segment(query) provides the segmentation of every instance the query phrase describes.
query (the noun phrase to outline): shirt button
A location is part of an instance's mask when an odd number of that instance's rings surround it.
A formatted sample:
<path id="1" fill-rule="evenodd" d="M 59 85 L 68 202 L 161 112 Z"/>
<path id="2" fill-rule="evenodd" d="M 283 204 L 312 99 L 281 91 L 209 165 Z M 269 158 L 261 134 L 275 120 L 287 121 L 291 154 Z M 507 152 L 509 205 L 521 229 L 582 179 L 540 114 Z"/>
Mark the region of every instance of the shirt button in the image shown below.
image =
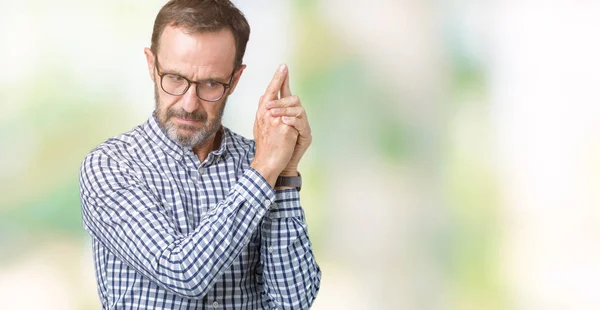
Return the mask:
<path id="1" fill-rule="evenodd" d="M 215 309 L 219 307 L 219 303 L 215 301 L 212 306 L 214 307 L 212 308 L 216 308 Z"/>
<path id="2" fill-rule="evenodd" d="M 265 200 L 264 203 L 267 208 L 271 205 L 271 201 L 269 200 Z"/>
<path id="3" fill-rule="evenodd" d="M 273 251 L 273 247 L 268 247 L 269 254 L 270 253 L 274 252 Z"/>
<path id="4" fill-rule="evenodd" d="M 198 176 L 202 176 L 204 174 L 205 170 L 203 167 L 200 167 L 197 172 L 198 172 Z"/>

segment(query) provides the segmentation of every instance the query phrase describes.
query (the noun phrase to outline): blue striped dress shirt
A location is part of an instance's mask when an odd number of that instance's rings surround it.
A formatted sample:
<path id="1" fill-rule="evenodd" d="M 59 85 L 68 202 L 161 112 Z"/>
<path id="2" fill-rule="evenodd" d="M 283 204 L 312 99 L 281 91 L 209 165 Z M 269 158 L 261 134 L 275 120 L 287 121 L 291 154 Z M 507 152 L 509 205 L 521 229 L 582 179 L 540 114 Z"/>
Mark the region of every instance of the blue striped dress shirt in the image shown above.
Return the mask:
<path id="1" fill-rule="evenodd" d="M 320 287 L 321 272 L 314 258 L 298 191 L 294 189 L 275 191 L 258 172 L 249 166 L 255 151 L 254 141 L 246 139 L 224 127 L 221 146 L 201 162 L 191 149 L 183 147 L 166 136 L 153 115 L 149 120 L 126 133 L 105 141 L 86 156 L 80 168 L 80 183 L 83 225 L 92 238 L 96 279 L 103 309 L 308 309 L 315 298 Z"/>

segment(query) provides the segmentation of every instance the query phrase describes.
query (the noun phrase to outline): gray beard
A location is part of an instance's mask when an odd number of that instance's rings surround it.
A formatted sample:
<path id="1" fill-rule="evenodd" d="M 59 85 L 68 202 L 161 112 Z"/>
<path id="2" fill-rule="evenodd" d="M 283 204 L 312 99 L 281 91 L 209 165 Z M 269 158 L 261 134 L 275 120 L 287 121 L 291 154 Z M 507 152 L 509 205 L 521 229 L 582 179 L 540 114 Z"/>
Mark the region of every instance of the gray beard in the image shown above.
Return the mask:
<path id="1" fill-rule="evenodd" d="M 208 115 L 204 112 L 198 111 L 193 113 L 189 113 L 181 109 L 176 109 L 172 107 L 164 111 L 159 106 L 159 98 L 157 85 L 155 83 L 155 107 L 157 120 L 159 125 L 169 138 L 175 141 L 184 147 L 192 148 L 203 145 L 223 127 L 221 122 L 227 99 L 224 100 L 220 110 L 218 111 L 215 119 L 208 120 Z M 204 123 L 200 128 L 194 126 L 177 124 L 172 121 L 173 116 L 182 118 L 196 120 Z"/>

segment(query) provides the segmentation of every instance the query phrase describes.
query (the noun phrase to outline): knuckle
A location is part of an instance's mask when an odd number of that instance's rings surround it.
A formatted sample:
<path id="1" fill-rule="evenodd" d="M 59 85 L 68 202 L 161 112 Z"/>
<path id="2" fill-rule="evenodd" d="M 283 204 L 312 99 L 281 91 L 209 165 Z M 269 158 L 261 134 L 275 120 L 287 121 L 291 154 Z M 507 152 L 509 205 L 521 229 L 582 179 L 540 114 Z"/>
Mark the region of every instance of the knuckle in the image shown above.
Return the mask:
<path id="1" fill-rule="evenodd" d="M 296 95 L 294 95 L 294 102 L 296 106 L 301 106 L 301 102 L 300 98 Z"/>
<path id="2" fill-rule="evenodd" d="M 298 102 L 298 97 L 294 95 L 287 98 L 287 104 L 290 106 L 295 106 L 297 105 L 299 101 Z"/>

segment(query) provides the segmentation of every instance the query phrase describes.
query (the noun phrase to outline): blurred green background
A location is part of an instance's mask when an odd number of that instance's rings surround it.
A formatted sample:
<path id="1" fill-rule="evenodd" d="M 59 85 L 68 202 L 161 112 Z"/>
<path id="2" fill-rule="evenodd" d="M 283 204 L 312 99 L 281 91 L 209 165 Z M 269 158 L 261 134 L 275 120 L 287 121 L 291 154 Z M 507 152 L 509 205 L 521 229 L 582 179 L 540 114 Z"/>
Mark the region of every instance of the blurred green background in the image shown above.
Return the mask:
<path id="1" fill-rule="evenodd" d="M 248 66 L 227 106 L 224 125 L 250 138 L 257 101 L 280 62 L 290 66 L 292 92 L 301 97 L 313 129 L 314 143 L 302 162 L 304 184 L 302 196 L 315 253 L 323 271 L 322 287 L 313 309 L 598 309 L 600 305 L 600 193 L 600 79 L 599 4 L 592 2 L 495 1 L 323 0 L 234 1 L 246 15 L 253 29 L 244 61 Z M 26 0 L 0 3 L 0 227 L 0 309 L 99 309 L 89 237 L 82 228 L 77 174 L 80 161 L 96 145 L 145 121 L 154 108 L 153 89 L 142 52 L 149 44 L 153 21 L 164 1 L 109 0 L 100 2 Z"/>

